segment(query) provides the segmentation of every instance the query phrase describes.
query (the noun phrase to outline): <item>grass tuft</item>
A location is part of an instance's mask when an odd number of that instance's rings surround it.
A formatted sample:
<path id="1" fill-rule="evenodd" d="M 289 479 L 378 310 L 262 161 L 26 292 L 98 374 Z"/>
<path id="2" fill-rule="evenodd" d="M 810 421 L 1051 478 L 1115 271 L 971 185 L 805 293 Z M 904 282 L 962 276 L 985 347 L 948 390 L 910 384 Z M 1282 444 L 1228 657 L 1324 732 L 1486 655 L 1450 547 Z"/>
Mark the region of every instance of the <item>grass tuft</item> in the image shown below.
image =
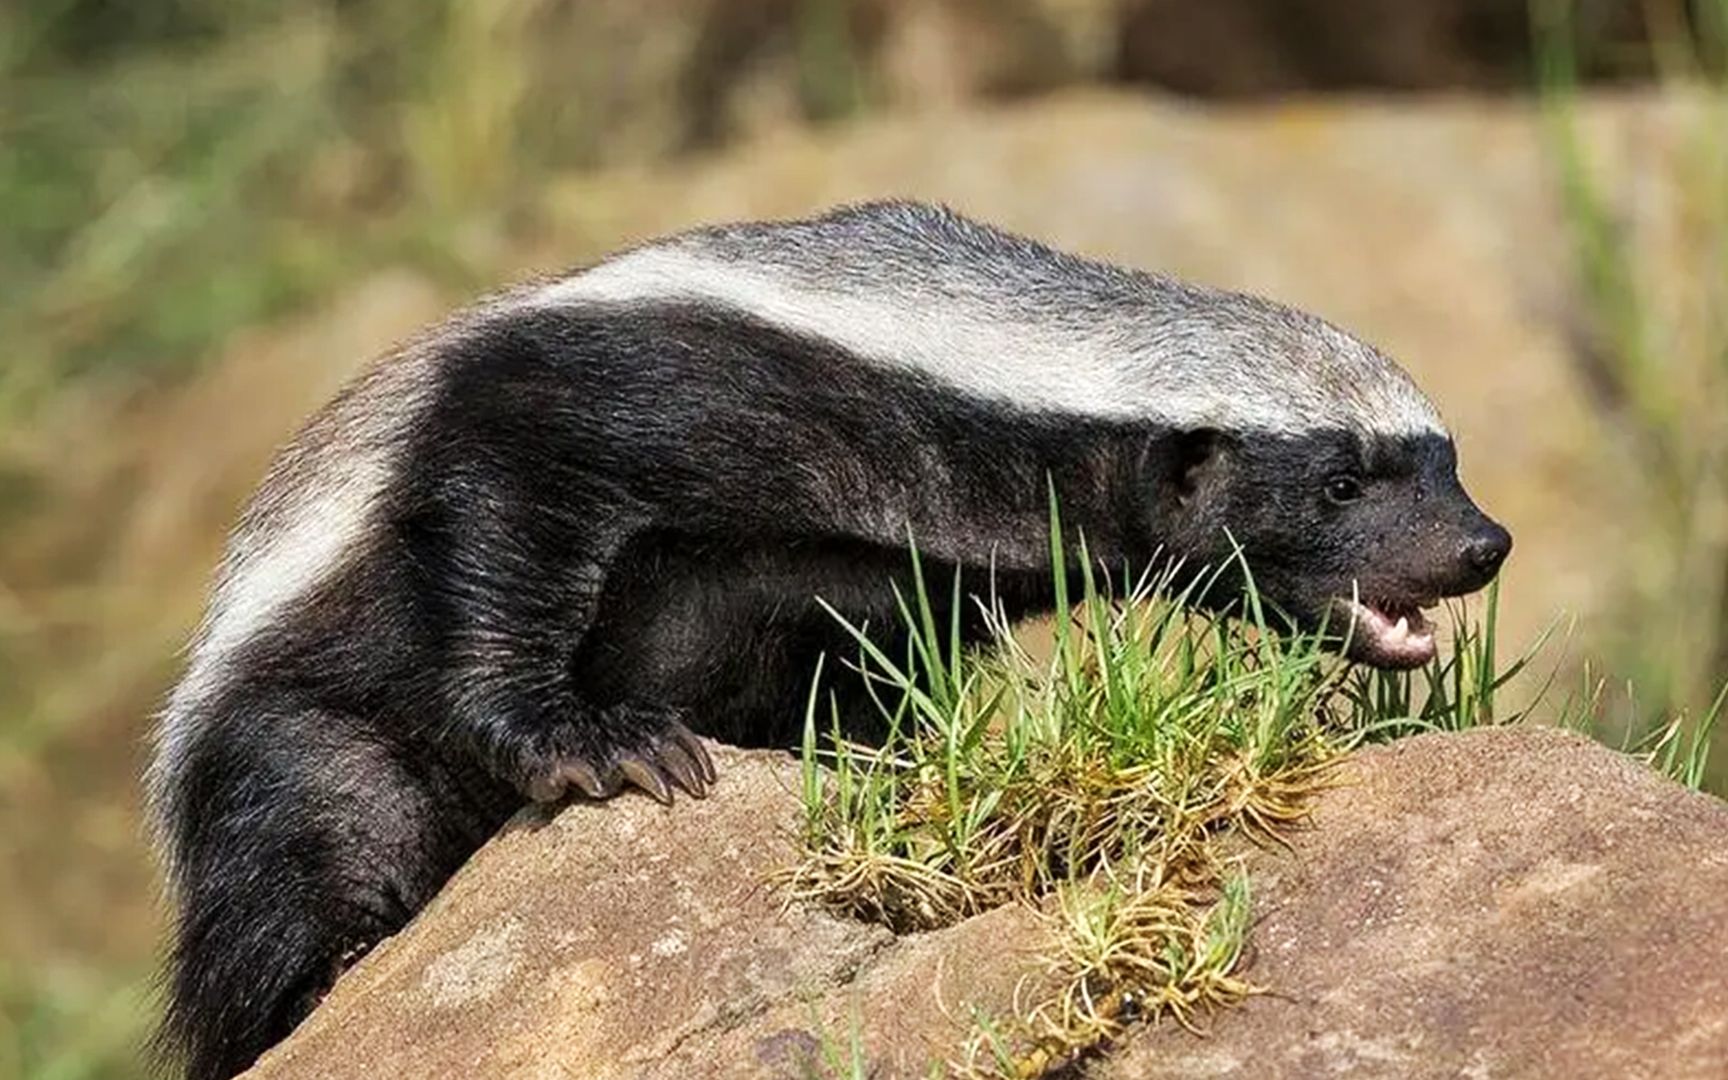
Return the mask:
<path id="1" fill-rule="evenodd" d="M 1237 1003 L 1256 989 L 1235 973 L 1246 942 L 1249 908 L 1248 879 L 1240 872 L 1227 875 L 1217 891 L 1157 879 L 1157 866 L 1139 862 L 1131 879 L 1073 883 L 1058 890 L 1053 912 L 1045 914 L 1050 945 L 1044 960 L 1046 981 L 1053 988 L 1017 1022 L 1025 1049 L 1005 1059 L 999 1034 L 985 1044 L 977 1033 L 964 1049 L 957 1070 L 964 1075 L 1040 1076 L 1117 1037 L 1126 1025 L 1139 1017 L 1166 1014 L 1194 1032 L 1200 1010 Z"/>
<path id="2" fill-rule="evenodd" d="M 939 928 L 1010 902 L 1030 903 L 1042 911 L 1050 934 L 1048 992 L 1001 1029 L 980 1027 L 962 1069 L 1032 1076 L 1113 1034 L 1130 1016 L 1167 1012 L 1181 1019 L 1243 997 L 1249 987 L 1233 975 L 1245 926 L 1246 884 L 1228 872 L 1217 841 L 1232 833 L 1270 840 L 1299 819 L 1344 743 L 1347 672 L 1326 657 L 1316 636 L 1273 633 L 1262 624 L 1245 630 L 1187 611 L 1172 578 L 1149 582 L 1118 601 L 1088 573 L 1074 618 L 1058 626 L 1051 655 L 1040 659 L 1016 642 L 998 605 L 982 603 L 995 644 L 975 651 L 961 644 L 962 583 L 947 583 L 947 619 L 939 619 L 915 553 L 913 590 L 900 603 L 909 634 L 903 656 L 892 657 L 861 628 L 845 622 L 861 652 L 857 667 L 872 687 L 889 735 L 880 746 L 864 747 L 845 739 L 831 699 L 822 724 L 820 692 L 812 692 L 804 738 L 805 859 L 788 874 L 793 896 L 906 932 Z"/>
<path id="3" fill-rule="evenodd" d="M 1269 626 L 1251 582 L 1237 621 L 1189 610 L 1193 575 L 1144 581 L 1117 597 L 1107 581 L 1083 568 L 1071 610 L 1066 573 L 1056 573 L 1059 619 L 1048 655 L 1037 655 L 1017 640 L 999 603 L 967 594 L 961 581 L 930 582 L 914 548 L 912 588 L 899 596 L 903 645 L 890 647 L 835 612 L 859 649 L 853 667 L 870 689 L 887 737 L 868 747 L 846 738 L 833 696 L 824 696 L 822 664 L 809 699 L 803 742 L 804 855 L 785 875 L 791 897 L 905 932 L 939 929 L 1010 902 L 1032 906 L 1045 925 L 1044 970 L 1009 1018 L 979 1017 L 952 1067 L 963 1075 L 1039 1076 L 1107 1043 L 1135 1018 L 1165 1016 L 1193 1028 L 1208 1010 L 1236 1003 L 1255 990 L 1238 972 L 1248 926 L 1248 882 L 1231 859 L 1232 843 L 1276 843 L 1302 819 L 1339 757 L 1367 741 L 1522 721 L 1543 696 L 1539 691 L 1523 709 L 1507 709 L 1503 689 L 1528 670 L 1551 636 L 1504 664 L 1496 636 L 1497 590 L 1489 590 L 1479 619 L 1461 603 L 1449 606 L 1452 646 L 1416 673 L 1356 669 L 1322 646 L 1321 637 Z M 1701 775 L 1721 697 L 1703 724 L 1671 728 L 1639 753 L 1669 775 L 1690 783 Z M 992 632 L 984 648 L 964 645 L 960 618 L 974 604 Z M 1053 508 L 1052 550 L 1068 551 Z M 1093 565 L 1081 543 L 1078 566 Z"/>
<path id="4" fill-rule="evenodd" d="M 1251 989 L 1235 975 L 1246 926 L 1247 885 L 1220 853 L 1227 835 L 1272 842 L 1302 817 L 1336 757 L 1373 729 L 1363 717 L 1399 716 L 1383 733 L 1442 725 L 1442 711 L 1459 727 L 1488 719 L 1505 673 L 1493 671 L 1492 634 L 1461 638 L 1471 647 L 1431 673 L 1425 694 L 1404 676 L 1360 676 L 1331 658 L 1316 635 L 1274 632 L 1252 594 L 1241 624 L 1188 611 L 1189 592 L 1173 576 L 1144 582 L 1119 599 L 1088 570 L 1072 618 L 1058 622 L 1050 655 L 1038 658 L 1016 641 L 999 604 L 967 597 L 958 578 L 946 584 L 942 618 L 915 550 L 912 590 L 899 598 L 906 643 L 897 657 L 837 613 L 860 649 L 855 667 L 871 688 L 888 736 L 877 746 L 847 740 L 831 697 L 823 714 L 820 671 L 806 718 L 802 785 L 806 855 L 788 875 L 792 896 L 905 932 L 941 928 L 1009 902 L 1040 909 L 1049 932 L 1046 990 L 1003 1026 L 981 1024 L 960 1065 L 962 1071 L 1033 1076 L 1112 1036 L 1132 1016 L 1168 1013 L 1184 1024 L 1206 1009 L 1237 1001 Z M 989 648 L 968 649 L 961 637 L 964 604 L 978 604 L 993 634 Z M 1057 573 L 1057 601 L 1066 607 L 1068 580 Z M 1053 512 L 1053 550 L 1067 550 Z"/>
<path id="5" fill-rule="evenodd" d="M 1142 588 L 1117 604 L 1089 582 L 1080 613 L 1049 659 L 1038 660 L 1014 642 L 999 611 L 992 614 L 998 648 L 972 652 L 959 645 L 958 615 L 939 628 L 922 589 L 902 605 L 912 633 L 906 657 L 892 659 L 858 627 L 848 625 L 862 649 L 861 670 L 883 690 L 877 697 L 891 736 L 878 748 L 847 742 L 832 712 L 823 749 L 814 707 L 806 722 L 804 791 L 809 858 L 794 879 L 798 893 L 905 931 L 940 927 L 1019 898 L 1040 897 L 1094 872 L 1150 858 L 1186 882 L 1212 879 L 1207 836 L 1229 825 L 1266 836 L 1300 816 L 1302 800 L 1333 753 L 1328 702 L 1342 683 L 1313 638 L 1239 634 Z"/>

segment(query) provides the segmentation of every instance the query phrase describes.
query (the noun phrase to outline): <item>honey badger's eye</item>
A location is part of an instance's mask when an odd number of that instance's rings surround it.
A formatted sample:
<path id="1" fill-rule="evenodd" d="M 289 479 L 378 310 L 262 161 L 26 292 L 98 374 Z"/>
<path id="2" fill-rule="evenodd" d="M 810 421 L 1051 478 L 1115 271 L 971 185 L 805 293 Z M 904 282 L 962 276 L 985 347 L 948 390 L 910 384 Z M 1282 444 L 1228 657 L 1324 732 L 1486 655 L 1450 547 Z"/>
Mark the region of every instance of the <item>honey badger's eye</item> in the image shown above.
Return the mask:
<path id="1" fill-rule="evenodd" d="M 1325 484 L 1325 494 L 1333 502 L 1342 504 L 1355 501 L 1363 495 L 1361 480 L 1357 477 L 1349 474 L 1337 474 L 1328 478 Z"/>

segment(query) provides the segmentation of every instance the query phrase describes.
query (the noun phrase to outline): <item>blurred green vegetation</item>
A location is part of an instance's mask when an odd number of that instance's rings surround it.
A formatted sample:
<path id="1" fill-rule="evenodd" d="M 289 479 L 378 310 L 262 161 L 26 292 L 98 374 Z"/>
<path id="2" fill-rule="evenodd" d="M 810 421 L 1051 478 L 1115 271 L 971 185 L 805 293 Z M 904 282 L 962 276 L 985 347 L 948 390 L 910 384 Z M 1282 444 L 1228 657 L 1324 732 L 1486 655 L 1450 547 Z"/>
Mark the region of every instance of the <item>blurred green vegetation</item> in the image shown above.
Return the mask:
<path id="1" fill-rule="evenodd" d="M 149 1028 L 150 998 L 141 977 L 127 978 L 108 971 L 72 972 L 0 972 L 0 1076 L 31 1080 L 95 1080 L 144 1075 L 139 1048 Z"/>
<path id="2" fill-rule="evenodd" d="M 358 48 L 352 42 L 386 40 L 382 24 L 373 33 L 350 33 L 341 21 L 397 11 L 395 33 L 428 36 L 426 24 L 403 17 L 407 4 L 340 15 L 334 7 L 192 0 L 133 6 L 101 0 L 62 0 L 0 10 L 0 79 L 0 191 L 12 223 L 0 236 L 0 331 L 11 347 L 0 377 L 0 405 L 11 417 L 41 406 L 47 393 L 69 379 L 91 375 L 146 381 L 197 362 L 223 334 L 273 313 L 325 285 L 376 238 L 378 164 L 352 152 L 381 120 L 374 102 L 407 91 L 407 51 Z M 359 244 L 331 245 L 319 233 L 331 227 L 348 231 Z M 439 4 L 422 5 L 436 20 Z"/>
<path id="3" fill-rule="evenodd" d="M 10 347 L 0 374 L 0 424 L 38 407 L 67 380 L 93 375 L 143 384 L 194 366 L 231 332 L 326 291 L 347 274 L 388 261 L 419 265 L 476 286 L 487 275 L 491 233 L 531 228 L 521 216 L 533 177 L 625 159 L 662 157 L 713 133 L 678 112 L 704 81 L 661 55 L 695 53 L 708 7 L 643 16 L 621 2 L 397 0 L 42 0 L 0 8 L 0 193 L 9 221 L 0 234 L 0 335 Z M 864 106 L 867 80 L 854 49 L 848 0 L 802 0 L 789 33 L 797 100 L 805 119 L 836 119 Z"/>
<path id="4" fill-rule="evenodd" d="M 1574 4 L 1562 0 L 1542 0 L 1534 8 L 1541 44 L 1539 73 L 1549 138 L 1573 245 L 1579 312 L 1576 329 L 1579 370 L 1631 475 L 1629 497 L 1642 525 L 1635 564 L 1610 576 L 1616 610 L 1597 632 L 1605 666 L 1626 689 L 1598 687 L 1600 723 L 1622 738 L 1639 738 L 1677 713 L 1705 717 L 1728 675 L 1728 64 L 1728 0 L 1649 5 L 1655 56 L 1669 102 L 1685 132 L 1678 158 L 1651 173 L 1675 211 L 1671 222 L 1642 221 L 1629 202 L 1627 177 L 1606 178 L 1574 116 L 1578 64 L 1573 31 Z M 1728 761 L 1720 752 L 1707 771 L 1706 786 L 1728 792 Z"/>

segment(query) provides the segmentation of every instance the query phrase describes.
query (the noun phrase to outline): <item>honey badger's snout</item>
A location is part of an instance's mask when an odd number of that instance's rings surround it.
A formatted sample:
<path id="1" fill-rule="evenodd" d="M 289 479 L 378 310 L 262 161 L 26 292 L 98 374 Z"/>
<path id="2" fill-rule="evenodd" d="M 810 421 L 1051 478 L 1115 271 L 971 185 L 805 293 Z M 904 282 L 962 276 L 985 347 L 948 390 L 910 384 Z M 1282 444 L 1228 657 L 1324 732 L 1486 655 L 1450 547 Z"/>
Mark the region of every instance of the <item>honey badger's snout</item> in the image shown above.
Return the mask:
<path id="1" fill-rule="evenodd" d="M 1437 557 L 1435 561 L 1441 568 L 1439 575 L 1440 587 L 1434 591 L 1441 596 L 1461 596 L 1478 591 L 1493 581 L 1511 551 L 1513 538 L 1507 529 L 1471 505 L 1464 521 L 1448 529 L 1446 547 L 1450 549 L 1450 555 Z"/>
<path id="2" fill-rule="evenodd" d="M 1463 591 L 1470 592 L 1484 587 L 1493 580 L 1512 549 L 1512 536 L 1506 528 L 1483 515 L 1479 525 L 1464 542 L 1460 551 L 1460 561 L 1470 574 Z"/>

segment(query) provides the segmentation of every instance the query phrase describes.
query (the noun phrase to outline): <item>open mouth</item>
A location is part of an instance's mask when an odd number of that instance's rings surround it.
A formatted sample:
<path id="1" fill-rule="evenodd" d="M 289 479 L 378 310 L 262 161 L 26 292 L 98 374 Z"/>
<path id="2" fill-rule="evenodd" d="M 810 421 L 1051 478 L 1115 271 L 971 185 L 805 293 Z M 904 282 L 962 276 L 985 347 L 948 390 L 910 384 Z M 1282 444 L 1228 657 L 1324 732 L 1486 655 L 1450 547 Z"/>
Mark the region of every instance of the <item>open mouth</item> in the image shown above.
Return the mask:
<path id="1" fill-rule="evenodd" d="M 1423 607 L 1433 603 L 1381 601 L 1370 602 L 1341 598 L 1336 605 L 1337 614 L 1344 618 L 1336 632 L 1348 634 L 1348 655 L 1353 659 L 1383 668 L 1411 668 L 1420 666 L 1433 659 L 1436 653 L 1435 630 L 1423 613 Z"/>

